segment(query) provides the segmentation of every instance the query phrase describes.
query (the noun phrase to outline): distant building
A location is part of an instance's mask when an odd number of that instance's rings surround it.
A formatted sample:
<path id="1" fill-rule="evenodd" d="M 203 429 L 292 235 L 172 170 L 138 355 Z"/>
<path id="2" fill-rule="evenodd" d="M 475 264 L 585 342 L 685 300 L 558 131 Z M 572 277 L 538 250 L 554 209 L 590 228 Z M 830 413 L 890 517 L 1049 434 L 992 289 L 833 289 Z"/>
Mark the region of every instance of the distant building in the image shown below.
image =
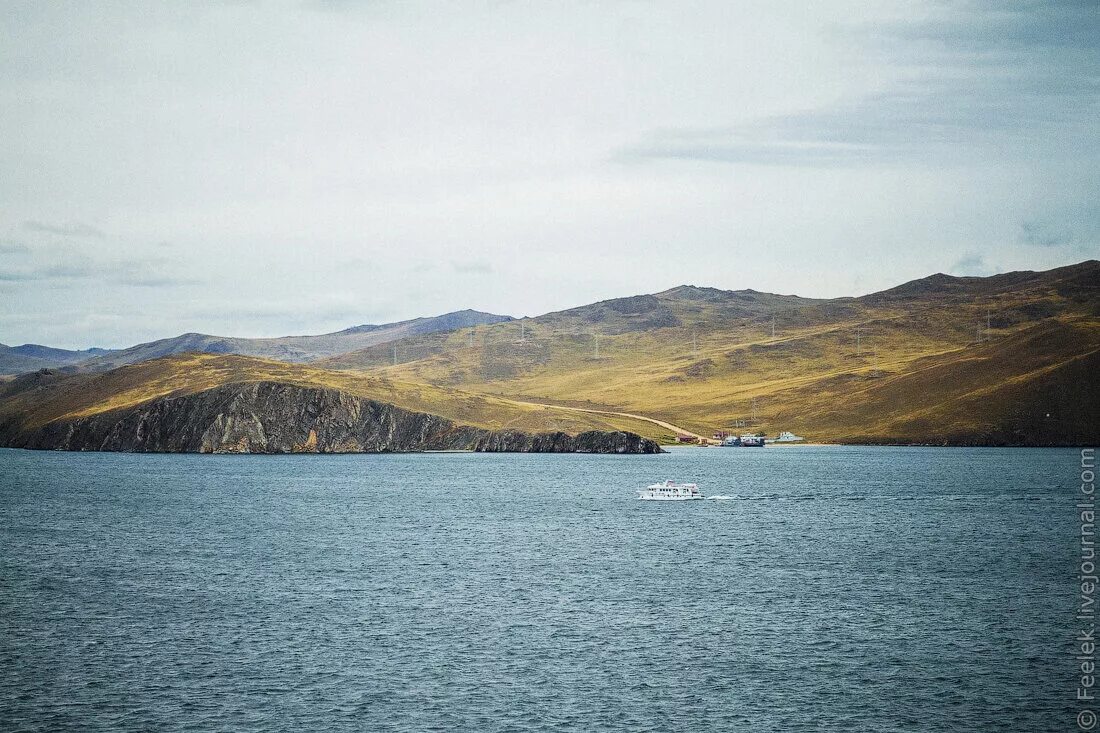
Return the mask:
<path id="1" fill-rule="evenodd" d="M 697 439 L 694 435 L 680 434 L 676 436 L 679 443 L 697 443 Z"/>

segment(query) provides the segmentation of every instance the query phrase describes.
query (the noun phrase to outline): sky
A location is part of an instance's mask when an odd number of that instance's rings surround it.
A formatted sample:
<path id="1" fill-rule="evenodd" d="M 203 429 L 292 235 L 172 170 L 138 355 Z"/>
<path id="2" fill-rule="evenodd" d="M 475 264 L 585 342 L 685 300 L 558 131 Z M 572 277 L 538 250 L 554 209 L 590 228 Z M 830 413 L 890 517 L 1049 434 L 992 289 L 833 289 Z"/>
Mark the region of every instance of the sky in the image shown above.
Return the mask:
<path id="1" fill-rule="evenodd" d="M 318 333 L 469 308 L 522 316 L 686 284 L 830 297 L 865 294 L 937 272 L 966 275 L 1055 267 L 1100 256 L 1100 9 L 1096 0 L 1073 2 L 846 2 L 413 2 L 306 0 L 299 2 L 7 2 L 0 22 L 0 343 L 119 347 L 188 331 L 250 337 Z"/>

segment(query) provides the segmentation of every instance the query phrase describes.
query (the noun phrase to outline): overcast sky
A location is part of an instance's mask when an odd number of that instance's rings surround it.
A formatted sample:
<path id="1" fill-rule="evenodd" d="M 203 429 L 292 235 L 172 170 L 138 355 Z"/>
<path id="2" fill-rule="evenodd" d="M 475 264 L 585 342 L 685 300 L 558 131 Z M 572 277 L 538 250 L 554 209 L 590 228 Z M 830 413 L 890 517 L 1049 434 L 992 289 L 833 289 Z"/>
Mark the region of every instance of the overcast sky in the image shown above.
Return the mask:
<path id="1" fill-rule="evenodd" d="M 249 337 L 312 333 L 467 308 L 524 316 L 685 283 L 816 296 L 860 295 L 938 271 L 981 275 L 1016 269 L 1044 269 L 1099 256 L 1100 239 L 1100 4 L 1079 2 L 589 2 L 569 3 L 455 2 L 36 2 L 3 2 L 0 35 L 0 342 L 115 347 L 190 331 Z"/>

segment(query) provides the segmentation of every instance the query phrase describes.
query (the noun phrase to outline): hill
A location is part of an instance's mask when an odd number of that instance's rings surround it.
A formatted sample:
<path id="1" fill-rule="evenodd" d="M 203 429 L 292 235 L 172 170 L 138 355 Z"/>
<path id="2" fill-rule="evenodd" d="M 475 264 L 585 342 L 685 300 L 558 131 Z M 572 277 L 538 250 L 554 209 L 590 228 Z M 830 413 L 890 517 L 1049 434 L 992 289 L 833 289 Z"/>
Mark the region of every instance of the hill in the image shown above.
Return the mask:
<path id="1" fill-rule="evenodd" d="M 631 412 L 666 420 L 705 435 L 715 430 L 794 431 L 816 441 L 1008 444 L 1095 443 L 1099 431 L 1083 412 L 1097 402 L 1096 378 L 1086 369 L 1095 357 L 1100 323 L 1099 262 L 1092 261 L 1045 272 L 1016 272 L 985 278 L 960 278 L 939 274 L 864 297 L 814 300 L 744 291 L 724 291 L 686 286 L 647 296 L 614 300 L 516 322 L 397 341 L 386 350 L 368 349 L 318 361 L 318 366 L 359 371 L 532 402 Z M 399 364 L 391 362 L 395 346 Z"/>
<path id="2" fill-rule="evenodd" d="M 466 329 L 456 333 L 401 339 L 385 348 L 367 348 L 317 360 L 318 367 L 342 369 L 369 369 L 393 365 L 395 352 L 398 363 L 415 365 L 413 371 L 421 381 L 439 380 L 453 384 L 491 381 L 527 372 L 562 372 L 591 359 L 596 367 L 606 366 L 609 346 L 643 340 L 648 333 L 663 339 L 687 338 L 687 342 L 731 322 L 766 324 L 774 314 L 786 314 L 825 301 L 759 292 L 751 290 L 729 291 L 691 286 L 680 286 L 660 293 L 619 298 L 483 328 Z M 477 363 L 452 363 L 452 358 L 463 356 L 463 344 L 476 355 Z"/>
<path id="3" fill-rule="evenodd" d="M 73 365 L 89 359 L 110 354 L 108 350 L 95 348 L 84 350 L 70 350 L 54 348 L 35 344 L 25 344 L 13 347 L 0 344 L 0 375 L 22 373 L 44 368 L 52 368 Z"/>
<path id="4" fill-rule="evenodd" d="M 9 441 L 60 425 L 122 423 L 117 416 L 145 414 L 162 401 L 196 397 L 196 404 L 208 404 L 208 391 L 262 383 L 338 393 L 335 402 L 303 392 L 289 404 L 341 403 L 353 397 L 487 431 L 554 432 L 627 431 L 667 443 L 684 433 L 708 436 L 715 431 L 778 433 L 787 429 L 819 442 L 973 445 L 1068 445 L 1100 442 L 1098 374 L 1100 370 L 1100 262 L 1092 261 L 1044 272 L 1016 272 L 985 278 L 962 278 L 938 274 L 866 296 L 819 300 L 755 292 L 683 286 L 653 294 L 614 299 L 531 318 L 478 323 L 453 330 L 428 330 L 439 323 L 365 327 L 329 335 L 341 345 L 312 343 L 313 354 L 365 339 L 369 346 L 304 364 L 230 354 L 180 353 L 98 373 L 30 373 L 0 388 L 0 436 Z M 304 359 L 301 348 L 281 355 Z M 195 346 L 184 338 L 170 348 Z"/>
<path id="5" fill-rule="evenodd" d="M 246 453 L 345 453 L 441 450 L 469 450 L 487 452 L 659 453 L 659 445 L 629 432 L 586 432 L 575 436 L 560 432 L 531 434 L 518 431 L 495 431 L 458 424 L 435 415 L 412 412 L 387 404 L 329 389 L 265 381 L 223 385 L 191 394 L 161 397 L 135 406 L 51 421 L 37 429 L 9 432 L 6 425 L 0 427 L 0 437 L 7 446 L 56 450 L 151 452 Z"/>
<path id="6" fill-rule="evenodd" d="M 101 373 L 62 373 L 45 370 L 20 376 L 0 387 L 0 444 L 21 445 L 52 423 L 68 426 L 90 418 L 125 415 L 163 400 L 198 396 L 222 388 L 266 384 L 325 391 L 349 399 L 363 399 L 412 413 L 432 415 L 456 424 L 493 431 L 513 431 L 531 433 L 560 432 L 574 435 L 591 431 L 620 432 L 653 432 L 652 425 L 641 421 L 546 408 L 494 397 L 392 380 L 388 377 L 325 371 L 307 366 L 242 356 L 189 353 L 142 362 Z"/>
<path id="7" fill-rule="evenodd" d="M 291 362 L 305 362 L 319 358 L 411 337 L 479 325 L 510 321 L 511 317 L 470 310 L 465 310 L 432 317 L 419 318 L 382 325 L 360 325 L 329 334 L 270 338 L 244 338 L 215 336 L 197 333 L 191 333 L 141 344 L 84 361 L 81 366 L 88 369 L 103 370 L 180 353 L 195 352 L 218 354 L 236 354 L 268 358 Z"/>

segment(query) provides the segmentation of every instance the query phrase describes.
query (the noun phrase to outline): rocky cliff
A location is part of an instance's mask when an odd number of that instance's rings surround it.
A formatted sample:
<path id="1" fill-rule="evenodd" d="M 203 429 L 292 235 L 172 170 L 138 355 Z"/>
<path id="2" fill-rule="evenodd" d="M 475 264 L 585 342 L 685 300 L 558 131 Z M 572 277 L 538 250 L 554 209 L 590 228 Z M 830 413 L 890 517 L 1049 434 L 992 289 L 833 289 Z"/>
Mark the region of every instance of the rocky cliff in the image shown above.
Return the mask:
<path id="1" fill-rule="evenodd" d="M 87 451 L 239 453 L 333 453 L 468 450 L 491 452 L 563 452 L 636 454 L 661 452 L 658 444 L 632 433 L 593 431 L 574 436 L 563 433 L 530 434 L 512 431 L 492 431 L 458 424 L 435 415 L 411 411 L 335 390 L 272 382 L 224 385 L 193 394 L 155 399 L 135 407 L 82 417 L 58 419 L 33 428 L 14 421 L 0 425 L 0 444 L 10 447 Z"/>

